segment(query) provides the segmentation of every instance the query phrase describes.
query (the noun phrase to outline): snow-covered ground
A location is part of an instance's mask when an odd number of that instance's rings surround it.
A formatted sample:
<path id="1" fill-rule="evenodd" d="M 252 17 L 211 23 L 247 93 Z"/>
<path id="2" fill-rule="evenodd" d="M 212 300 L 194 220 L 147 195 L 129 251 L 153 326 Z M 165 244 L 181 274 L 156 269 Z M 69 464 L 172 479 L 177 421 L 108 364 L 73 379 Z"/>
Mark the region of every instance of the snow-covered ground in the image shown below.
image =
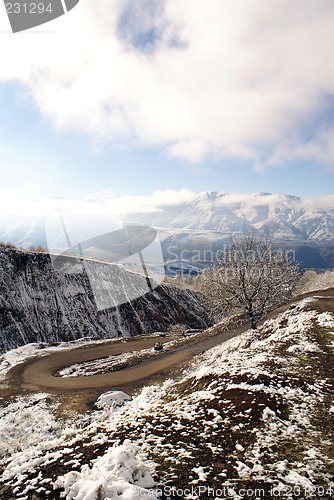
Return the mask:
<path id="1" fill-rule="evenodd" d="M 334 319 L 332 314 L 318 312 L 314 298 L 304 300 L 273 320 L 269 320 L 256 330 L 251 330 L 196 357 L 179 381 L 168 380 L 161 386 L 145 387 L 131 399 L 122 394 L 108 393 L 100 398 L 97 410 L 69 424 L 66 429 L 44 428 L 43 442 L 29 441 L 3 459 L 3 476 L 4 494 L 11 492 L 18 498 L 64 498 L 68 500 L 91 500 L 109 498 L 175 498 L 201 499 L 210 498 L 289 498 L 334 498 L 333 413 L 333 357 Z M 11 426 L 21 420 L 26 407 L 13 409 Z M 34 408 L 42 411 L 46 396 L 42 395 L 34 402 Z M 22 425 L 17 432 L 25 433 Z"/>
<path id="2" fill-rule="evenodd" d="M 97 340 L 87 338 L 83 338 L 75 341 L 65 342 L 60 342 L 55 345 L 51 345 L 44 343 L 32 343 L 19 347 L 20 348 L 10 350 L 0 356 L 0 381 L 4 378 L 10 369 L 19 364 L 22 363 L 30 358 L 37 356 L 45 356 L 54 352 L 86 346 L 93 344 L 104 343 L 113 341 L 117 341 L 120 339 L 106 339 L 97 341 Z"/>
<path id="3" fill-rule="evenodd" d="M 52 398 L 47 394 L 40 393 L 29 396 L 22 396 L 18 398 L 4 407 L 0 407 L 0 433 L 1 437 L 0 444 L 0 457 L 4 457 L 29 448 L 39 444 L 44 440 L 48 441 L 61 435 L 61 424 L 55 420 L 49 408 L 53 405 Z"/>

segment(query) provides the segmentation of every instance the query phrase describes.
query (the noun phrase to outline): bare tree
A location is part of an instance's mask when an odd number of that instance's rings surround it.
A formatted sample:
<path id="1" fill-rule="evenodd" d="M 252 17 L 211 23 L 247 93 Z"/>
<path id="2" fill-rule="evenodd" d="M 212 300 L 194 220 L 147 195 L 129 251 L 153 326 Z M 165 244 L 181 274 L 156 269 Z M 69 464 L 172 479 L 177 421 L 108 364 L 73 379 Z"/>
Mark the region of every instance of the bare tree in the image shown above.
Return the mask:
<path id="1" fill-rule="evenodd" d="M 306 271 L 302 276 L 299 281 L 297 287 L 297 293 L 303 293 L 326 289 L 334 287 L 334 269 L 329 269 L 327 270 L 317 270 L 319 271 L 310 270 Z"/>
<path id="2" fill-rule="evenodd" d="M 214 311 L 223 315 L 240 313 L 246 315 L 251 322 L 252 328 L 256 328 L 257 322 L 265 316 L 268 311 L 289 300 L 299 277 L 298 266 L 291 262 L 285 251 L 275 248 L 274 244 L 267 238 L 259 238 L 251 234 L 230 239 L 223 252 L 222 250 L 219 255 L 217 264 L 204 272 L 203 280 L 205 284 L 205 293 L 211 299 Z"/>

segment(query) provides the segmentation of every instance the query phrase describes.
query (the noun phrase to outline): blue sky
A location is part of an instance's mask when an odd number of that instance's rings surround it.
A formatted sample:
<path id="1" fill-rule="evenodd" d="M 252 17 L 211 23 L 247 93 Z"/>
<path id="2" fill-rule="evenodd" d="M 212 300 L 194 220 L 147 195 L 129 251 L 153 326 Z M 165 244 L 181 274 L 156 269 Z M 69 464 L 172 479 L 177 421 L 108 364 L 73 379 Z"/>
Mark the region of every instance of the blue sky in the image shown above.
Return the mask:
<path id="1" fill-rule="evenodd" d="M 0 132 L 2 140 L 6 145 L 7 165 L 2 164 L 2 190 L 12 191 L 18 195 L 32 199 L 48 196 L 75 197 L 82 196 L 105 189 L 111 189 L 115 195 L 132 194 L 148 194 L 157 189 L 179 189 L 185 187 L 193 191 L 216 190 L 226 192 L 279 192 L 301 196 L 311 196 L 316 197 L 333 193 L 334 173 L 322 166 L 310 161 L 300 161 L 260 171 L 255 170 L 252 162 L 240 161 L 232 158 L 214 161 L 206 160 L 196 163 L 180 159 L 170 158 L 163 148 L 142 148 L 114 149 L 106 143 L 97 147 L 83 134 L 58 131 L 38 112 L 31 99 L 24 95 L 23 89 L 14 84 L 1 84 L 0 89 Z"/>
<path id="2" fill-rule="evenodd" d="M 253 13 L 252 2 L 221 8 L 222 2 L 210 0 L 205 9 L 202 2 L 193 0 L 192 10 L 185 14 L 189 1 L 167 0 L 158 6 L 154 0 L 143 0 L 143 11 L 131 1 L 115 3 L 114 10 L 103 11 L 84 0 L 63 19 L 52 22 L 56 35 L 42 34 L 36 36 L 4 35 L 0 41 L 11 56 L 0 55 L 0 140 L 2 192 L 18 197 L 33 199 L 54 196 L 72 198 L 111 188 L 115 195 L 148 194 L 155 190 L 187 188 L 192 191 L 255 192 L 275 192 L 316 197 L 333 193 L 334 177 L 334 70 L 325 58 L 319 62 L 319 54 L 334 44 L 333 26 L 334 11 L 329 2 L 310 2 L 314 10 L 305 15 L 302 2 L 296 1 L 295 26 L 281 11 L 277 21 L 272 19 L 277 5 L 259 14 Z M 265 21 L 276 30 L 276 43 L 269 38 L 276 61 L 269 60 L 263 43 L 269 35 L 266 30 L 254 32 L 256 25 Z M 251 22 L 239 21 L 242 4 L 251 14 Z M 221 24 L 227 13 L 233 21 L 226 25 L 225 40 L 221 34 Z M 291 54 L 279 43 L 287 38 L 290 42 Z M 308 59 L 304 61 L 308 43 L 311 48 Z M 314 18 L 314 26 L 308 21 L 310 13 Z M 282 60 L 288 68 L 282 69 Z"/>

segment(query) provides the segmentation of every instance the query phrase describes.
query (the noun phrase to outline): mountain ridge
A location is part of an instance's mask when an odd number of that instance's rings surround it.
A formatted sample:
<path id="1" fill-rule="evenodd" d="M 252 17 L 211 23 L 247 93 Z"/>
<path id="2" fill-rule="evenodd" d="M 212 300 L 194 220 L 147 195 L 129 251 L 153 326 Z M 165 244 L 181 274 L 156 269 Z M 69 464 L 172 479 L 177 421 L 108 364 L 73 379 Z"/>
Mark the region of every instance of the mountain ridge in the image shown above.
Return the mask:
<path id="1" fill-rule="evenodd" d="M 302 254 L 301 260 L 303 267 L 332 267 L 334 263 L 334 197 L 308 198 L 277 193 L 221 193 L 216 190 L 198 193 L 191 193 L 181 198 L 171 196 L 132 197 L 96 198 L 82 198 L 76 201 L 83 214 L 79 232 L 86 233 L 87 239 L 100 226 L 108 232 L 117 218 L 124 224 L 141 224 L 157 228 L 166 261 L 171 259 L 167 248 L 175 243 L 180 244 L 180 232 L 182 232 L 182 244 L 178 252 L 177 259 L 182 249 L 205 248 L 210 251 L 224 244 L 232 234 L 250 233 L 267 235 L 284 247 L 297 248 L 297 253 Z M 10 218 L 8 227 L 4 227 L 4 219 L 0 219 L 0 239 L 27 248 L 40 245 L 48 247 L 43 217 L 32 217 L 24 219 Z M 93 214 L 87 218 L 87 210 Z M 94 216 L 94 207 L 98 209 Z"/>
<path id="2" fill-rule="evenodd" d="M 334 208 L 310 207 L 305 204 L 302 198 L 290 195 L 263 193 L 254 193 L 246 196 L 230 194 L 214 192 L 198 193 L 193 202 L 188 203 L 181 211 L 179 215 L 168 223 L 167 227 L 174 228 L 181 228 L 215 230 L 230 232 L 247 231 L 262 232 L 272 236 L 305 240 L 309 239 L 316 240 L 330 239 L 334 237 Z"/>

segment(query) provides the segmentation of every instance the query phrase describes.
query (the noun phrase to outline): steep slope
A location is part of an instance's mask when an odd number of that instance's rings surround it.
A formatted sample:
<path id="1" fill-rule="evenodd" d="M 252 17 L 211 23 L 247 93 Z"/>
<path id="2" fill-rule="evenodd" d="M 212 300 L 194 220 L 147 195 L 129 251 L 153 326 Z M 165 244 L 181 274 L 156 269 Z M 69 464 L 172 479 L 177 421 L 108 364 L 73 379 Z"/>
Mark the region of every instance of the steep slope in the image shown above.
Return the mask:
<path id="1" fill-rule="evenodd" d="M 94 500 L 118 497 L 155 499 L 186 498 L 201 500 L 212 498 L 287 498 L 294 500 L 313 498 L 330 500 L 334 496 L 333 389 L 334 385 L 333 360 L 334 316 L 327 309 L 334 310 L 333 297 L 305 299 L 255 330 L 251 330 L 198 356 L 178 381 L 168 380 L 165 384 L 147 387 L 131 398 L 123 392 L 108 392 L 97 400 L 99 410 L 63 429 L 50 417 L 49 429 L 41 428 L 38 435 L 25 437 L 27 444 L 3 461 L 3 499 L 10 500 L 14 494 L 32 499 L 87 498 Z M 17 403 L 15 419 L 24 431 L 34 424 L 36 411 L 46 421 L 46 394 Z M 13 420 L 14 402 L 10 419 L 4 415 L 4 430 Z M 28 420 L 28 409 L 33 406 L 35 410 Z M 45 437 L 42 445 L 39 436 Z"/>
<path id="2" fill-rule="evenodd" d="M 130 303 L 124 304 L 117 307 L 98 311 L 86 272 L 81 263 L 74 259 L 69 259 L 64 269 L 53 268 L 48 254 L 33 253 L 2 247 L 0 253 L 0 352 L 33 342 L 55 342 L 73 340 L 86 336 L 96 338 L 105 338 L 119 336 L 131 336 L 165 330 L 172 324 L 185 322 L 189 327 L 200 328 L 206 327 L 208 319 L 205 310 L 203 298 L 200 294 L 174 286 L 164 285 Z M 116 269 L 119 286 L 126 286 L 127 273 L 118 265 Z M 103 284 L 108 287 L 108 281 Z"/>
<path id="3" fill-rule="evenodd" d="M 189 203 L 182 209 L 178 215 L 169 222 L 168 227 L 175 228 L 217 231 L 229 233 L 238 232 L 247 232 L 251 230 L 251 226 L 241 213 L 241 216 L 235 213 L 234 207 L 221 203 L 224 197 L 224 194 L 212 193 L 202 193 L 197 195 L 193 202 Z"/>

